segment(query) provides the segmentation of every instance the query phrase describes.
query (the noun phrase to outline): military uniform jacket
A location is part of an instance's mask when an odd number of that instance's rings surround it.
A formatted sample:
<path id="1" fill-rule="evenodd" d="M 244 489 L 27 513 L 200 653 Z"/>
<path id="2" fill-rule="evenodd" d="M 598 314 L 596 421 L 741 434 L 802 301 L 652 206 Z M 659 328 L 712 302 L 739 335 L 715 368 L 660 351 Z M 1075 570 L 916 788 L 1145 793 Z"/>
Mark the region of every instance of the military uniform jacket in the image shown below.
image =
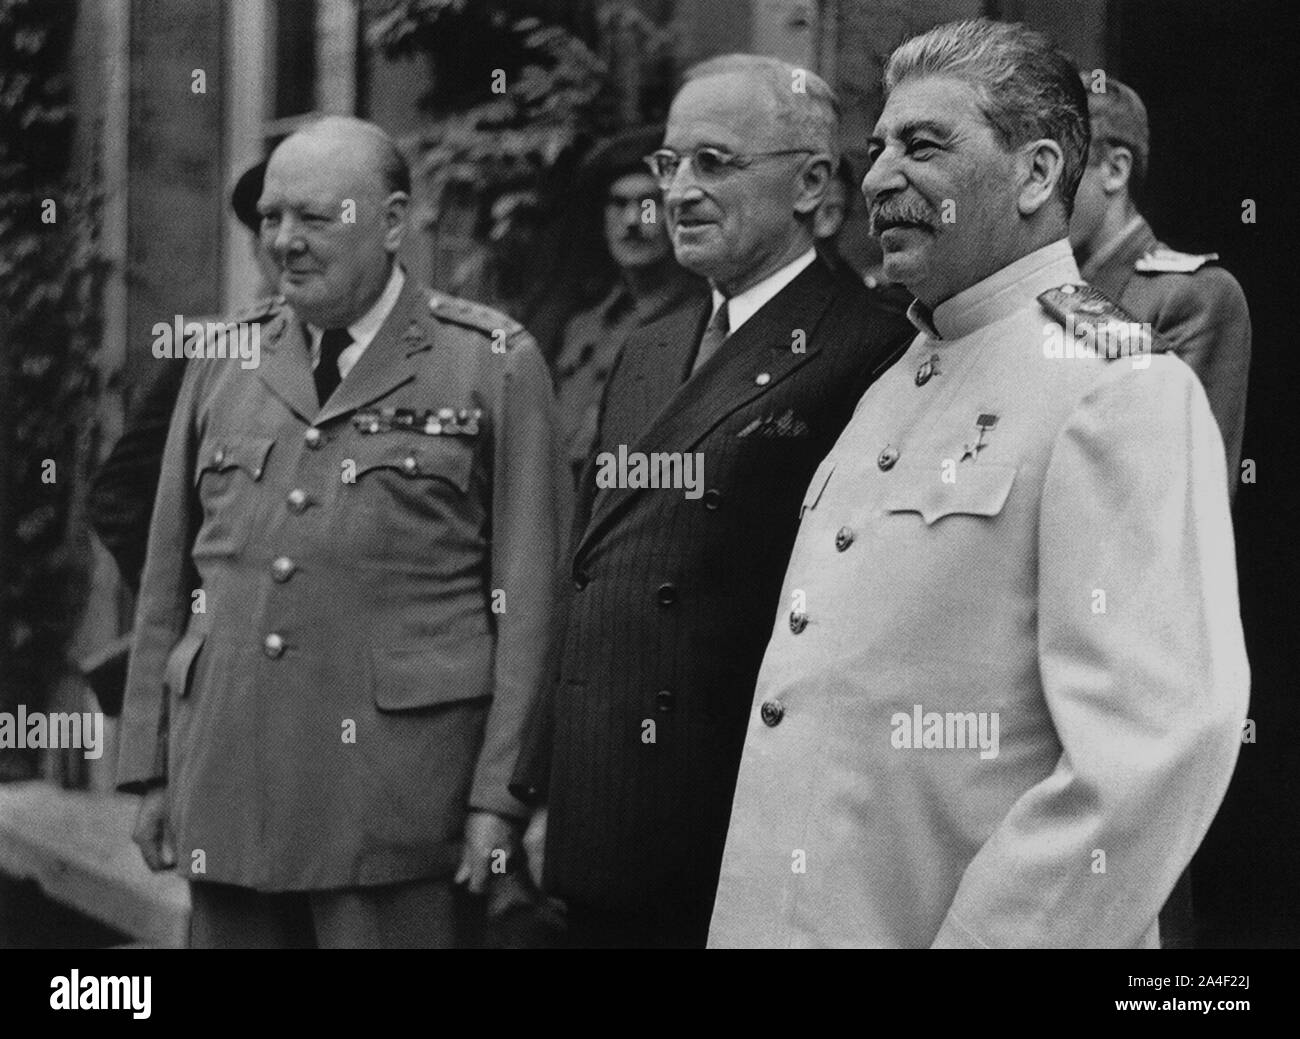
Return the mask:
<path id="1" fill-rule="evenodd" d="M 1053 323 L 1036 300 L 1041 292 L 1079 279 L 1067 242 L 1033 252 L 941 305 L 902 359 L 873 385 L 803 494 L 803 516 L 752 706 L 709 938 L 710 946 L 1024 947 L 1156 945 L 1158 912 L 1212 820 L 1234 767 L 1249 694 L 1221 440 L 1202 389 L 1189 367 L 1172 355 L 1119 358 L 1046 356 Z"/>
<path id="2" fill-rule="evenodd" d="M 797 521 L 801 490 L 873 378 L 909 338 L 906 322 L 877 310 L 860 281 L 831 272 L 821 261 L 813 263 L 741 326 L 689 380 L 685 380 L 710 309 L 705 300 L 632 333 L 608 384 L 596 452 L 699 452 L 704 459 L 702 495 L 690 500 L 681 489 L 596 488 L 591 465 L 581 487 L 566 626 L 554 695 L 553 736 L 520 777 L 536 796 L 550 795 L 546 883 L 558 895 L 608 913 L 662 912 L 698 927 L 698 943 L 703 945 L 750 697 Z"/>
<path id="3" fill-rule="evenodd" d="M 1164 339 L 1199 376 L 1224 440 L 1231 491 L 1238 485 L 1251 347 L 1251 327 L 1247 302 L 1234 276 L 1214 263 L 1212 258 L 1176 253 L 1159 243 L 1149 224 L 1139 216 L 1116 244 L 1081 269 L 1083 279 L 1113 299 L 1140 321 L 1150 322 L 1155 334 Z"/>
<path id="4" fill-rule="evenodd" d="M 549 377 L 539 353 L 520 326 L 488 309 L 432 294 L 408 281 L 383 326 L 323 408 L 317 404 L 303 325 L 282 305 L 261 314 L 262 361 L 255 371 L 221 359 L 170 361 L 189 365 L 169 433 L 148 547 L 122 722 L 118 781 L 128 792 L 166 781 L 182 876 L 272 891 L 342 888 L 448 875 L 456 865 L 467 806 L 513 816 L 525 811 L 506 789 L 517 756 L 519 730 L 539 685 L 549 638 L 568 504 Z"/>

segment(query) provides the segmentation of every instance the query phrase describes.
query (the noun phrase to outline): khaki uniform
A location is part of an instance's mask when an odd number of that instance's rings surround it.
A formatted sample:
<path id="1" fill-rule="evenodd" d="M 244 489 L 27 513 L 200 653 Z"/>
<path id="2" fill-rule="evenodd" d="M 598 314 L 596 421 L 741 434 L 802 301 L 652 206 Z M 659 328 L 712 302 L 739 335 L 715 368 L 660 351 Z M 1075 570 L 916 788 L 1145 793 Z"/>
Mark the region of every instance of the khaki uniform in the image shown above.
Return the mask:
<path id="1" fill-rule="evenodd" d="M 181 876 L 266 891 L 314 891 L 449 877 L 457 864 L 467 808 L 523 817 L 524 808 L 506 789 L 517 755 L 519 728 L 541 683 L 569 505 L 548 373 L 528 334 L 502 314 L 421 289 L 409 280 L 383 326 L 323 408 L 316 400 L 303 326 L 288 307 L 273 306 L 252 317 L 261 324 L 261 364 L 253 371 L 225 359 L 172 361 L 189 365 L 170 429 L 149 540 L 123 714 L 118 781 L 128 792 L 167 782 Z"/>

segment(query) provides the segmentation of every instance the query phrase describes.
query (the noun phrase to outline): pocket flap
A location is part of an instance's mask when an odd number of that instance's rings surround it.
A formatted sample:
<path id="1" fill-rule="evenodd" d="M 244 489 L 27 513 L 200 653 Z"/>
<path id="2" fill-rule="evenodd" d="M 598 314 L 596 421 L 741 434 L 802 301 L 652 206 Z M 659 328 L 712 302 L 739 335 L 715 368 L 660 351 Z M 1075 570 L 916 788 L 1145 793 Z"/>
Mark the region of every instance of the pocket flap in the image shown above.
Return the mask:
<path id="1" fill-rule="evenodd" d="M 413 479 L 440 479 L 451 484 L 463 493 L 468 490 L 472 464 L 472 446 L 457 442 L 451 442 L 453 438 L 427 438 L 437 443 L 431 443 L 401 439 L 386 440 L 380 435 L 358 445 L 352 453 L 358 477 L 369 471 L 388 469 Z"/>
<path id="2" fill-rule="evenodd" d="M 918 512 L 928 526 L 945 515 L 960 514 L 990 517 L 998 514 L 1006 502 L 1016 475 L 1015 467 L 977 464 L 966 466 L 957 464 L 954 482 L 944 482 L 942 468 L 898 468 L 888 478 L 891 485 L 884 496 L 884 510 L 891 513 Z"/>
<path id="3" fill-rule="evenodd" d="M 492 653 L 494 642 L 491 635 L 486 633 L 440 640 L 415 649 L 385 649 L 372 647 L 370 651 L 374 702 L 381 711 L 405 711 L 491 696 Z"/>
<path id="4" fill-rule="evenodd" d="M 204 439 L 196 461 L 194 475 L 196 485 L 203 472 L 218 472 L 239 467 L 254 480 L 260 480 L 264 472 L 266 461 L 274 441 L 272 437 L 229 436 L 215 435 Z"/>
<path id="5" fill-rule="evenodd" d="M 188 695 L 193 664 L 204 642 L 205 637 L 203 633 L 190 631 L 183 635 L 171 651 L 166 661 L 164 673 L 164 688 L 170 693 L 181 699 Z"/>
<path id="6" fill-rule="evenodd" d="M 815 508 L 834 470 L 835 464 L 828 458 L 822 461 L 816 469 L 807 489 L 800 510 L 800 518 L 810 509 Z"/>

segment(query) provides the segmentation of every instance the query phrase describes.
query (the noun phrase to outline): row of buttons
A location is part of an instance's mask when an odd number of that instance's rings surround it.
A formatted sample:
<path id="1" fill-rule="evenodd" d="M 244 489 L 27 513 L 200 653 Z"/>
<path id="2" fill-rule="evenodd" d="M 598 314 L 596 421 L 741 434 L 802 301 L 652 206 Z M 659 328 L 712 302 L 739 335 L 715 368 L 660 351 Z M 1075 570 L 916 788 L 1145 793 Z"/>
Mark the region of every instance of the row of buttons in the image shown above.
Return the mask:
<path id="1" fill-rule="evenodd" d="M 272 579 L 281 584 L 286 582 L 297 572 L 297 565 L 289 556 L 280 556 L 273 561 L 270 568 Z M 265 636 L 263 643 L 263 652 L 269 659 L 280 659 L 288 648 L 285 639 L 279 633 L 273 632 Z M 287 494 L 286 503 L 291 512 L 300 515 L 305 511 L 311 502 L 309 495 L 301 488 L 294 488 Z M 324 444 L 324 435 L 321 430 L 315 427 L 309 427 L 304 433 L 304 442 L 310 449 L 318 449 Z M 408 459 L 413 465 L 415 459 Z"/>

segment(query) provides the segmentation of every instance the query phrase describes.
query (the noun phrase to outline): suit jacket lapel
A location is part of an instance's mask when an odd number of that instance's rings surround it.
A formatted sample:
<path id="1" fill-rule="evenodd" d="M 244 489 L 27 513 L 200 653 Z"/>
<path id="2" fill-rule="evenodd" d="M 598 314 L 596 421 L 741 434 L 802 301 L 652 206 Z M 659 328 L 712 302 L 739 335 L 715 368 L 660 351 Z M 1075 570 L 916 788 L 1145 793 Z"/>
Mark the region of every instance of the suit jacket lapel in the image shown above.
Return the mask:
<path id="1" fill-rule="evenodd" d="M 821 261 L 816 261 L 750 318 L 695 375 L 680 384 L 657 415 L 628 448 L 629 452 L 688 452 L 728 416 L 779 383 L 817 353 L 819 347 L 814 331 L 834 293 L 834 277 Z M 580 548 L 586 545 L 613 516 L 644 490 L 619 487 L 599 491 Z M 694 353 L 695 339 L 688 341 L 675 376 L 679 382 Z M 804 333 L 804 351 L 797 353 L 794 349 L 796 330 Z M 601 436 L 601 450 L 616 451 L 618 445 Z"/>
<path id="2" fill-rule="evenodd" d="M 422 301 L 423 294 L 413 278 L 408 275 L 402 290 L 392 309 L 373 339 L 314 420 L 320 424 L 363 407 L 384 396 L 414 377 L 413 368 L 404 362 L 406 354 L 404 334 L 414 321 L 414 307 Z"/>

